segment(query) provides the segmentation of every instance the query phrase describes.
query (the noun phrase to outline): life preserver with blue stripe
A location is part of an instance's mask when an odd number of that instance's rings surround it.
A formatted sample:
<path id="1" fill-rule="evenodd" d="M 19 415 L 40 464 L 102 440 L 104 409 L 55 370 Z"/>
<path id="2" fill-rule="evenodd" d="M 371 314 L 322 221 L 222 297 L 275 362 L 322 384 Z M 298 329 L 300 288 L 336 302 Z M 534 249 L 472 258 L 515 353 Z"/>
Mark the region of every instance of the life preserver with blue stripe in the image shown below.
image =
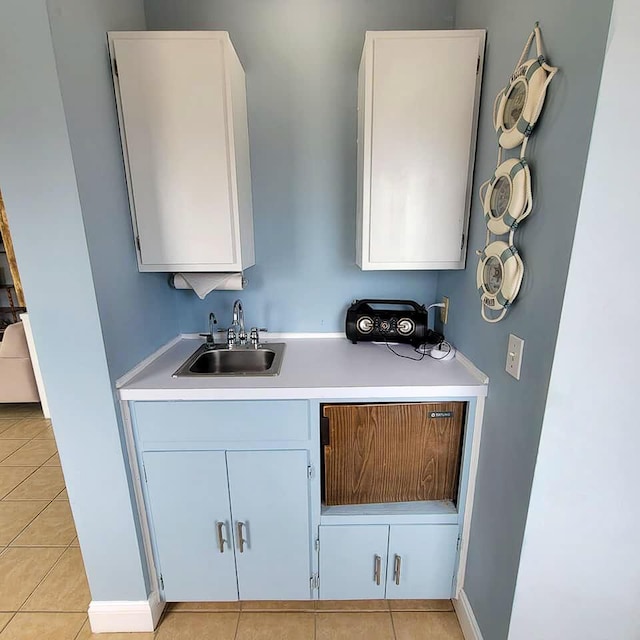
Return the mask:
<path id="1" fill-rule="evenodd" d="M 545 98 L 548 85 L 558 70 L 547 63 L 544 56 L 541 42 L 540 29 L 536 27 L 529 38 L 522 55 L 506 87 L 496 97 L 493 116 L 495 130 L 499 135 L 499 145 L 506 149 L 512 149 L 522 144 L 524 140 L 530 136 L 541 113 Z M 537 48 L 538 57 L 523 61 L 535 37 Z"/>
<path id="2" fill-rule="evenodd" d="M 492 323 L 497 322 L 504 318 L 508 309 L 516 298 L 520 289 L 524 274 L 524 266 L 515 245 L 502 241 L 493 241 L 481 252 L 477 272 L 477 283 L 478 291 L 481 297 L 481 311 L 483 319 Z M 498 315 L 487 315 L 488 310 L 498 312 Z"/>
<path id="3" fill-rule="evenodd" d="M 528 216 L 532 209 L 532 203 L 531 174 L 525 158 L 512 158 L 501 163 L 497 168 L 492 178 L 481 186 L 480 195 L 483 205 L 486 224 L 490 232 L 495 235 L 503 235 L 516 228 L 521 221 Z"/>

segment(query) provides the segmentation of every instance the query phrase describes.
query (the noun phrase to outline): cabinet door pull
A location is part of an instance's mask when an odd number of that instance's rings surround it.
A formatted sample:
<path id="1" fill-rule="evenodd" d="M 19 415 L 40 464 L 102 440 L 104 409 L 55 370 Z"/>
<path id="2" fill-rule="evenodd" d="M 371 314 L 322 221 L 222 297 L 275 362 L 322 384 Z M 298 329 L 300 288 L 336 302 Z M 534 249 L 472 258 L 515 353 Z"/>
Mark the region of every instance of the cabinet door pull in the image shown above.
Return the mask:
<path id="1" fill-rule="evenodd" d="M 245 525 L 245 523 L 241 521 L 237 521 L 236 525 L 237 535 L 237 545 L 240 553 L 244 553 L 244 545 L 246 541 L 243 537 L 243 528 Z"/>
<path id="2" fill-rule="evenodd" d="M 227 542 L 224 537 L 223 532 L 223 528 L 226 524 L 223 522 L 216 522 L 218 548 L 220 553 L 224 553 L 224 544 Z"/>
<path id="3" fill-rule="evenodd" d="M 381 581 L 381 556 L 375 554 L 374 559 L 374 580 L 376 585 L 380 585 Z"/>
<path id="4" fill-rule="evenodd" d="M 395 556 L 394 567 L 394 577 L 395 583 L 396 585 L 400 585 L 401 566 L 401 556 L 400 556 L 396 554 Z"/>

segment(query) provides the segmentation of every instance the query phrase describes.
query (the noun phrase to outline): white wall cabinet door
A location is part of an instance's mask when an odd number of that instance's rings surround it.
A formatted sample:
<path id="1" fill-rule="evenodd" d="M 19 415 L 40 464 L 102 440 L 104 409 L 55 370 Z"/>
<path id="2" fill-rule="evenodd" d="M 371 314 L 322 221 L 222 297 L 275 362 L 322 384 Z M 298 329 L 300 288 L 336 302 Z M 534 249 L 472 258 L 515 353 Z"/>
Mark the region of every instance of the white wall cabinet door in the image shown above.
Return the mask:
<path id="1" fill-rule="evenodd" d="M 367 32 L 359 74 L 358 109 L 358 174 L 357 263 L 363 270 L 454 269 L 464 268 L 485 35 L 483 30 L 413 31 Z"/>
<path id="2" fill-rule="evenodd" d="M 253 226 L 245 79 L 241 64 L 226 32 L 110 32 L 109 42 L 131 210 L 140 271 L 225 272 L 242 270 L 254 264 Z"/>
<path id="3" fill-rule="evenodd" d="M 385 598 L 385 591 L 389 527 L 385 525 L 350 525 L 346 526 L 319 526 L 320 554 L 319 574 L 320 578 L 320 600 L 379 599 Z"/>
<path id="4" fill-rule="evenodd" d="M 452 597 L 454 569 L 456 561 L 457 544 L 459 525 L 392 525 L 390 529 L 389 542 L 386 597 L 390 599 L 447 599 Z"/>

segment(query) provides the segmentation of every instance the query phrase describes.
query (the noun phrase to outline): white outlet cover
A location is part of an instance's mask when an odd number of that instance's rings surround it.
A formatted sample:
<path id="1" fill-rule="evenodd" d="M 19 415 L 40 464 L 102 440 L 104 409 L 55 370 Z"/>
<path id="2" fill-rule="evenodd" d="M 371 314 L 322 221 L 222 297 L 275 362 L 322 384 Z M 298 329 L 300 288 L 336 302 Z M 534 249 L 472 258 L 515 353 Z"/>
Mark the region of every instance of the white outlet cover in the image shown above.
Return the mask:
<path id="1" fill-rule="evenodd" d="M 518 381 L 520 378 L 522 361 L 524 346 L 524 340 L 510 333 L 508 344 L 506 364 L 505 370 Z"/>

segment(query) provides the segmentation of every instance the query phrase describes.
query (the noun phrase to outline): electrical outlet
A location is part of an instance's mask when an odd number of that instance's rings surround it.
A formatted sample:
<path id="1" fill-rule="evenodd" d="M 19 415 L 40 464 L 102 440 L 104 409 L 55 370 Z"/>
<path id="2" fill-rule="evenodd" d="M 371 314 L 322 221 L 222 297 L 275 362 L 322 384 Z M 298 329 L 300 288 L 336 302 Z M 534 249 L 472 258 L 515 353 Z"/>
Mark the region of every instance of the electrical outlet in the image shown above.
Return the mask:
<path id="1" fill-rule="evenodd" d="M 440 320 L 442 324 L 447 324 L 448 320 L 449 304 L 449 298 L 443 295 L 442 302 L 444 305 L 444 307 L 440 307 Z"/>
<path id="2" fill-rule="evenodd" d="M 517 380 L 520 379 L 522 361 L 524 346 L 524 340 L 510 333 L 508 344 L 506 366 L 505 368 L 508 373 Z"/>

